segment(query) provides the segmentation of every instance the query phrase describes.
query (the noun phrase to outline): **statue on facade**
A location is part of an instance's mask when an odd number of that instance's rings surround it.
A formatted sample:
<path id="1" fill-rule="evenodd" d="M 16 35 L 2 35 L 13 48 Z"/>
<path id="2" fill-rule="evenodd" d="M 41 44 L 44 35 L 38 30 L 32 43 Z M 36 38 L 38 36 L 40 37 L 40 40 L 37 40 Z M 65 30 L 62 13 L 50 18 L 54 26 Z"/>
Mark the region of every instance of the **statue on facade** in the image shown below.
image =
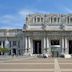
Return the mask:
<path id="1" fill-rule="evenodd" d="M 5 48 L 9 48 L 9 42 L 6 38 L 5 43 Z"/>

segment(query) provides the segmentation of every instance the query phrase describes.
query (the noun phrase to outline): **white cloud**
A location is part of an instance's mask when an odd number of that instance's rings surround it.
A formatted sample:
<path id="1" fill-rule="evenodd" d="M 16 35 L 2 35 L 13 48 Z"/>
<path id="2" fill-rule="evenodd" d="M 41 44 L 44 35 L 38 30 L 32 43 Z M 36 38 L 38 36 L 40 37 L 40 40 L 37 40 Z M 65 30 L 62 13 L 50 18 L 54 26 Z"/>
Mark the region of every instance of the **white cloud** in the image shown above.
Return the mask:
<path id="1" fill-rule="evenodd" d="M 27 9 L 19 11 L 19 14 L 23 16 L 25 16 L 29 14 L 40 13 L 44 13 L 42 14 L 48 13 L 50 12 L 45 11 L 33 10 L 28 10 Z"/>
<path id="2" fill-rule="evenodd" d="M 25 16 L 29 14 L 33 14 L 35 12 L 31 10 L 27 10 L 26 8 L 26 10 L 22 10 L 18 12 L 21 16 Z"/>
<path id="3" fill-rule="evenodd" d="M 72 9 L 68 8 L 65 8 L 66 12 L 71 13 L 72 13 Z"/>
<path id="4" fill-rule="evenodd" d="M 39 13 L 45 13 L 43 14 L 48 13 L 50 13 L 45 11 L 32 10 L 27 9 L 23 9 L 19 11 L 15 14 L 17 15 L 5 15 L 1 17 L 0 18 L 0 28 L 22 28 L 24 23 L 24 18 L 25 20 L 26 15 L 30 14 Z M 2 24 L 2 25 L 1 26 L 1 24 Z"/>
<path id="5" fill-rule="evenodd" d="M 0 22 L 3 23 L 10 23 L 16 21 L 16 18 L 14 16 L 10 15 L 5 15 L 1 17 L 0 18 Z"/>
<path id="6" fill-rule="evenodd" d="M 10 28 L 20 28 L 18 27 L 22 28 L 23 24 L 22 26 L 22 20 L 20 16 L 18 15 L 5 15 L 1 17 L 0 18 L 0 29 L 1 27 Z"/>

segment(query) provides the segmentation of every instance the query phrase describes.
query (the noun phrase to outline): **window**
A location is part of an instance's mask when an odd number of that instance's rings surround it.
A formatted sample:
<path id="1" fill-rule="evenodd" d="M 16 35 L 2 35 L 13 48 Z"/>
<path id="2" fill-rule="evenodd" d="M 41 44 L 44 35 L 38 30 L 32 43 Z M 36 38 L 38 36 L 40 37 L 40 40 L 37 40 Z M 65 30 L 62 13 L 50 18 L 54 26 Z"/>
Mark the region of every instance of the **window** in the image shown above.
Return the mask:
<path id="1" fill-rule="evenodd" d="M 0 47 L 1 45 L 1 40 L 0 42 Z"/>
<path id="2" fill-rule="evenodd" d="M 51 45 L 59 45 L 59 40 L 51 40 Z"/>
<path id="3" fill-rule="evenodd" d="M 37 22 L 40 22 L 40 18 L 37 18 Z"/>
<path id="4" fill-rule="evenodd" d="M 56 22 L 56 16 L 54 19 L 54 22 Z"/>
<path id="5" fill-rule="evenodd" d="M 13 46 L 16 46 L 16 41 L 13 41 Z"/>
<path id="6" fill-rule="evenodd" d="M 36 16 L 34 19 L 35 23 L 36 21 Z"/>
<path id="7" fill-rule="evenodd" d="M 69 24 L 69 17 L 67 17 L 67 21 Z"/>
<path id="8" fill-rule="evenodd" d="M 28 18 L 26 16 L 26 21 L 28 21 Z"/>
<path id="9" fill-rule="evenodd" d="M 5 41 L 3 41 L 3 47 L 5 47 Z"/>
<path id="10" fill-rule="evenodd" d="M 20 41 L 18 41 L 18 48 L 20 48 Z"/>
<path id="11" fill-rule="evenodd" d="M 51 24 L 52 22 L 52 16 L 51 18 Z"/>
<path id="12" fill-rule="evenodd" d="M 70 18 L 70 22 L 72 22 L 72 18 Z"/>
<path id="13" fill-rule="evenodd" d="M 41 22 L 43 22 L 43 18 L 41 18 Z"/>
<path id="14" fill-rule="evenodd" d="M 60 19 L 61 18 L 58 18 L 58 23 Z"/>
<path id="15" fill-rule="evenodd" d="M 11 41 L 9 41 L 9 45 L 11 48 Z"/>

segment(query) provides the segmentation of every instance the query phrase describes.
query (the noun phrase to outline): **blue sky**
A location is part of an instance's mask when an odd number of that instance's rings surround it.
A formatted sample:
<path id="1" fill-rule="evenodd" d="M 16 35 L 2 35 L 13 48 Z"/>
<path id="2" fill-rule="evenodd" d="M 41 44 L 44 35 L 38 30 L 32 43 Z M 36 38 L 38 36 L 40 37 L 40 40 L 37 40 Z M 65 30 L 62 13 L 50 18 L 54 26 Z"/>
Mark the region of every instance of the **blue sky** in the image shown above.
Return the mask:
<path id="1" fill-rule="evenodd" d="M 68 13 L 72 13 L 72 0 L 0 0 L 0 28 L 22 28 L 24 23 L 25 23 L 25 17 L 27 14 L 38 13 L 64 13 L 62 14 L 66 13 L 64 14 Z"/>

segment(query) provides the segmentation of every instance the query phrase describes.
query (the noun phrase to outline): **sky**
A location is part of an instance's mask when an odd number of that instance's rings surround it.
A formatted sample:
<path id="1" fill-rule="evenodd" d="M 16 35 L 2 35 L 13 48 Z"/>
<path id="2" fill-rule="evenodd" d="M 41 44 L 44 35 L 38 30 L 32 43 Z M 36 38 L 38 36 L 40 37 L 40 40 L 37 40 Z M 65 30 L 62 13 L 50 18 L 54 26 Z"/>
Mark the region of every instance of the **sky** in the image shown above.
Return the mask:
<path id="1" fill-rule="evenodd" d="M 54 14 L 58 13 L 56 14 L 60 13 L 58 14 L 62 13 L 60 14 L 65 14 L 72 13 L 72 0 L 0 0 L 0 29 L 6 29 L 4 28 L 13 29 L 19 29 L 17 28 L 22 29 L 24 24 L 25 24 L 25 19 L 26 15 L 30 14 L 39 13 L 43 13 L 46 14 L 44 13 L 48 14 L 50 13 Z"/>

